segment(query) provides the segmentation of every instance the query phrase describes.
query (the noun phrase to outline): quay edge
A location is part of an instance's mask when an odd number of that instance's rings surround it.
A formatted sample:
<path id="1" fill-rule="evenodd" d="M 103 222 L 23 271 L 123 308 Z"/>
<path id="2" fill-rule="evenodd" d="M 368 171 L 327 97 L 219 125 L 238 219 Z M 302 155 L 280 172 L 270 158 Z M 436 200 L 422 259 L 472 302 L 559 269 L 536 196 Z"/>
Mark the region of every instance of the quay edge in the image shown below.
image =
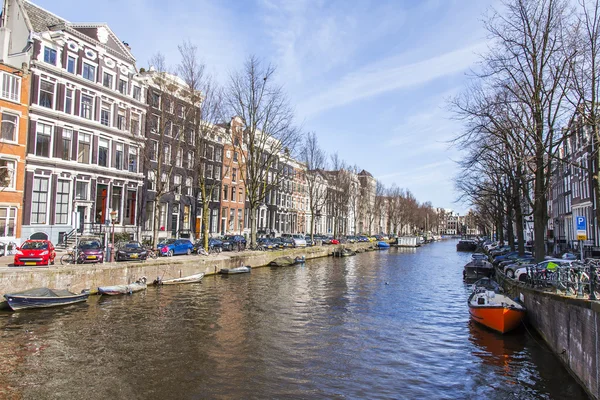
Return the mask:
<path id="1" fill-rule="evenodd" d="M 506 278 L 500 271 L 496 268 L 496 278 L 499 282 L 512 297 L 521 297 L 527 309 L 527 324 L 535 329 L 555 355 L 572 375 L 593 399 L 600 399 L 599 342 L 598 334 L 600 330 L 600 301 L 591 301 L 586 298 L 578 298 L 530 288 Z"/>
<path id="2" fill-rule="evenodd" d="M 163 279 L 178 278 L 203 272 L 207 275 L 217 274 L 221 268 L 233 268 L 242 265 L 250 265 L 254 268 L 267 266 L 274 259 L 281 256 L 289 256 L 293 257 L 305 255 L 306 259 L 310 259 L 329 256 L 334 250 L 343 247 L 355 249 L 373 247 L 373 243 L 351 243 L 353 244 L 319 246 L 284 250 L 257 252 L 229 252 L 216 256 L 193 256 L 160 258 L 143 262 L 128 262 L 97 264 L 59 265 L 44 267 L 25 268 L 21 267 L 0 267 L 0 308 L 6 307 L 3 294 L 17 292 L 39 287 L 47 287 L 72 290 L 75 294 L 84 289 L 94 289 L 100 286 L 127 284 L 132 283 L 144 275 L 150 283 L 157 277 Z"/>

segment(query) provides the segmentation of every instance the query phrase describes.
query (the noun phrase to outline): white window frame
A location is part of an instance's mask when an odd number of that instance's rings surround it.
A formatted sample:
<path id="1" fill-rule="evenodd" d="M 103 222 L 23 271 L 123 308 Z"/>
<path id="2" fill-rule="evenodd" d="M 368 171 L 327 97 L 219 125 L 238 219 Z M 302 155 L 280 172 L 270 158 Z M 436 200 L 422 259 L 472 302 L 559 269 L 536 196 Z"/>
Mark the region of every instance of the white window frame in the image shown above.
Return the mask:
<path id="1" fill-rule="evenodd" d="M 40 78 L 38 92 L 38 105 L 41 107 L 48 108 L 54 110 L 56 107 L 56 100 L 57 82 L 46 79 L 44 79 Z M 43 105 L 41 105 L 41 97 L 42 89 L 41 91 L 42 84 L 43 82 L 47 82 L 53 85 L 52 99 L 52 103 L 51 107 L 47 107 Z"/>
<path id="2" fill-rule="evenodd" d="M 104 168 L 110 168 L 111 166 L 111 142 L 109 138 L 103 137 L 99 137 L 98 142 L 98 156 L 97 165 Z M 101 147 L 101 142 L 106 142 L 107 154 L 106 166 L 103 166 L 99 164 L 99 159 L 100 161 L 99 155 L 99 151 Z"/>
<path id="3" fill-rule="evenodd" d="M 48 204 L 50 199 L 49 192 L 51 192 L 51 181 L 49 176 L 43 175 L 34 175 L 33 180 L 34 184 L 36 179 L 45 179 L 47 182 L 47 189 L 45 205 L 45 217 L 43 221 L 39 222 L 33 222 L 33 187 L 32 190 L 32 205 L 30 213 L 31 219 L 31 225 L 44 225 L 48 223 L 49 213 L 49 208 Z"/>
<path id="4" fill-rule="evenodd" d="M 57 195 L 56 202 L 56 206 L 54 212 L 54 217 L 56 225 L 69 225 L 71 217 L 71 205 L 72 183 L 69 179 L 57 179 L 57 187 L 54 189 Z M 68 187 L 67 198 L 66 207 L 67 205 L 67 210 L 66 214 L 67 218 L 67 223 L 61 223 L 57 222 L 58 208 L 59 203 L 58 202 L 58 184 L 61 182 L 66 182 Z"/>
<path id="5" fill-rule="evenodd" d="M 5 231 L 3 232 L 0 231 L 0 237 L 9 238 L 16 237 L 16 230 L 17 225 L 18 211 L 19 211 L 17 207 L 5 206 L 1 207 L 0 208 L 1 209 L 6 209 Z M 12 220 L 13 224 L 13 233 L 15 233 L 11 236 L 7 236 L 7 228 L 9 227 L 11 220 Z M 15 212 L 15 217 L 11 218 L 10 214 L 13 209 Z"/>
<path id="6" fill-rule="evenodd" d="M 100 106 L 100 121 L 101 125 L 109 127 L 112 127 L 112 105 L 108 103 L 102 102 Z M 108 117 L 107 124 L 104 124 L 102 114 L 103 116 L 103 111 L 108 111 Z"/>
<path id="7" fill-rule="evenodd" d="M 21 77 L 6 72 L 2 72 L 2 87 L 0 93 L 0 97 L 3 99 L 14 102 L 20 102 L 21 92 Z M 7 83 L 9 87 L 7 91 Z M 9 89 L 16 89 L 13 91 Z"/>
<path id="8" fill-rule="evenodd" d="M 81 180 L 77 179 L 75 185 L 75 191 L 74 196 L 75 194 L 75 200 L 87 201 L 89 198 L 90 185 L 90 181 L 85 180 Z M 79 182 L 84 183 L 86 184 L 85 197 L 86 198 L 81 198 L 77 197 L 77 193 L 78 193 L 77 189 L 77 185 Z"/>
<path id="9" fill-rule="evenodd" d="M 107 70 L 103 70 L 102 73 L 102 83 L 101 81 L 102 86 L 111 90 L 114 90 L 116 77 L 116 74 L 112 72 Z M 106 86 L 104 83 L 104 74 L 109 75 L 112 77 L 112 81 L 111 86 Z"/>
<path id="10" fill-rule="evenodd" d="M 11 143 L 18 143 L 19 131 L 20 117 L 21 117 L 20 113 L 11 112 L 3 108 L 1 109 L 0 110 L 2 115 L 0 117 L 0 142 Z M 2 138 L 1 133 L 2 123 L 4 122 L 4 118 L 3 120 L 5 114 L 14 117 L 16 117 L 16 121 L 14 129 L 14 136 L 13 140 L 6 139 Z"/>
<path id="11" fill-rule="evenodd" d="M 81 130 L 78 134 L 77 143 L 77 162 L 79 163 L 86 164 L 90 164 L 91 162 L 91 158 L 93 150 L 92 148 L 93 140 L 93 134 L 89 132 L 81 132 Z M 88 157 L 87 161 L 80 161 L 79 158 L 80 144 L 81 142 L 85 143 L 89 143 L 89 148 Z M 84 136 L 88 138 L 88 140 L 81 140 L 85 137 Z"/>
<path id="12" fill-rule="evenodd" d="M 97 97 L 93 95 L 88 93 L 81 93 L 80 96 L 80 105 L 79 116 L 82 118 L 89 120 L 95 120 L 94 109 L 96 98 Z M 84 111 L 83 104 L 83 98 L 84 96 L 92 98 L 90 114 L 90 118 L 85 117 L 83 114 L 83 109 Z"/>
<path id="13" fill-rule="evenodd" d="M 90 63 L 86 61 L 83 61 L 81 76 L 82 78 L 87 80 L 91 82 L 97 82 L 98 66 L 97 64 Z M 94 79 L 92 80 L 85 77 L 84 73 L 86 65 L 89 67 L 95 68 L 94 69 Z"/>
<path id="14" fill-rule="evenodd" d="M 152 170 L 150 170 L 149 172 L 148 170 L 148 174 L 147 178 L 149 183 L 148 186 L 147 190 L 155 192 L 156 190 L 157 185 L 156 176 L 156 171 Z"/>
<path id="15" fill-rule="evenodd" d="M 50 158 L 53 156 L 52 151 L 54 143 L 53 138 L 54 129 L 54 125 L 44 122 L 37 121 L 36 126 L 35 141 L 34 148 L 34 152 L 33 154 L 39 157 L 46 157 Z M 50 132 L 48 136 L 50 137 L 50 141 L 49 145 L 48 156 L 42 156 L 44 155 L 38 156 L 37 153 L 37 137 L 39 133 L 39 129 L 41 125 L 43 125 L 50 128 Z"/>
<path id="16" fill-rule="evenodd" d="M 61 140 L 64 140 L 64 138 L 67 132 L 70 137 L 70 141 L 71 145 L 70 145 L 68 150 L 69 154 L 68 160 L 64 161 L 72 161 L 72 154 L 73 140 L 74 134 L 73 136 L 74 130 L 70 127 L 63 127 L 62 135 Z M 64 160 L 63 154 L 60 154 L 60 158 Z M 64 154 L 64 145 L 63 147 L 63 152 Z"/>
<path id="17" fill-rule="evenodd" d="M 75 96 L 76 91 L 74 88 L 66 87 L 65 88 L 65 99 L 64 103 L 65 107 L 64 112 L 69 114 L 73 114 L 74 110 Z M 71 106 L 69 110 L 67 110 L 67 99 L 68 91 L 71 91 Z"/>
<path id="18" fill-rule="evenodd" d="M 15 190 L 16 188 L 16 181 L 18 165 L 18 159 L 16 158 L 10 157 L 3 155 L 1 157 L 0 155 L 0 160 L 9 162 L 14 163 L 12 169 L 7 170 L 11 171 L 9 177 L 10 177 L 10 181 L 8 186 L 2 186 L 0 181 L 0 188 L 4 189 Z"/>
<path id="19" fill-rule="evenodd" d="M 157 161 L 159 153 L 159 144 L 157 140 L 155 140 L 151 139 L 151 153 L 149 156 L 151 161 Z"/>
<path id="20" fill-rule="evenodd" d="M 76 75 L 77 73 L 78 55 L 72 53 L 68 53 L 67 55 L 67 59 L 64 67 L 68 74 L 69 73 Z M 68 64 L 69 58 L 73 58 L 74 60 L 74 69 L 72 72 L 68 70 Z"/>
<path id="21" fill-rule="evenodd" d="M 55 66 L 57 65 L 59 52 L 54 48 L 52 46 L 44 45 L 42 58 L 44 63 Z M 46 61 L 46 56 L 45 58 L 46 53 L 46 49 L 51 50 L 49 51 L 54 51 L 55 61 L 54 63 L 49 63 L 51 62 Z"/>

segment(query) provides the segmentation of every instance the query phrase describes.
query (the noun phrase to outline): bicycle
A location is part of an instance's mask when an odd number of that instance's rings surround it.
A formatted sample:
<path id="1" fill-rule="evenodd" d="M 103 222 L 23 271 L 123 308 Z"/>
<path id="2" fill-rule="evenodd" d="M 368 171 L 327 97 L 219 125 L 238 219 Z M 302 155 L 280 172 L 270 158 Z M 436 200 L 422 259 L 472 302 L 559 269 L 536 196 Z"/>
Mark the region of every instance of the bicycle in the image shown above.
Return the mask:
<path id="1" fill-rule="evenodd" d="M 257 251 L 265 251 L 268 249 L 262 244 L 257 244 L 253 246 L 250 246 L 249 248 L 250 250 Z"/>
<path id="2" fill-rule="evenodd" d="M 77 259 L 75 255 L 75 251 L 76 249 L 75 248 L 70 250 L 65 254 L 61 256 L 60 261 L 61 265 L 68 265 L 77 263 Z"/>
<path id="3" fill-rule="evenodd" d="M 158 254 L 157 253 L 154 249 L 148 248 L 147 251 L 147 258 L 156 259 L 158 258 Z"/>

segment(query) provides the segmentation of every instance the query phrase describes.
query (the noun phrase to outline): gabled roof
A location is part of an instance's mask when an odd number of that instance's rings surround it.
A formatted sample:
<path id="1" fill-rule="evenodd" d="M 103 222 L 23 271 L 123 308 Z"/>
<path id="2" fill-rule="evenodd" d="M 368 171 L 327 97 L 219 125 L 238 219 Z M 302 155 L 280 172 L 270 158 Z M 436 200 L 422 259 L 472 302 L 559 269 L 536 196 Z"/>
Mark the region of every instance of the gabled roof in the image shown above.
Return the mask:
<path id="1" fill-rule="evenodd" d="M 22 4 L 25 14 L 28 27 L 35 32 L 41 32 L 55 29 L 52 29 L 57 26 L 61 26 L 69 22 L 48 11 L 28 1 L 23 1 Z"/>
<path id="2" fill-rule="evenodd" d="M 106 23 L 73 23 L 68 25 L 71 28 L 79 32 L 104 45 L 125 57 L 133 59 L 135 58 L 131 52 L 113 32 Z M 107 36 L 103 38 L 99 37 L 101 28 L 106 29 Z"/>

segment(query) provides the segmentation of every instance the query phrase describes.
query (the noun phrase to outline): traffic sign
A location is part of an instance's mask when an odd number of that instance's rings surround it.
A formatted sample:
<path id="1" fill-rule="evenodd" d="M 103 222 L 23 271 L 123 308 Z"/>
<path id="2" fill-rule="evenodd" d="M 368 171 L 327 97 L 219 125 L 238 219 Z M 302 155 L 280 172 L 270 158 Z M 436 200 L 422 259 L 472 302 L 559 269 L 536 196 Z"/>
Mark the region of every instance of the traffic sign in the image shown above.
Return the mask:
<path id="1" fill-rule="evenodd" d="M 578 216 L 577 215 L 576 220 L 577 240 L 587 240 L 586 217 L 582 216 Z"/>

